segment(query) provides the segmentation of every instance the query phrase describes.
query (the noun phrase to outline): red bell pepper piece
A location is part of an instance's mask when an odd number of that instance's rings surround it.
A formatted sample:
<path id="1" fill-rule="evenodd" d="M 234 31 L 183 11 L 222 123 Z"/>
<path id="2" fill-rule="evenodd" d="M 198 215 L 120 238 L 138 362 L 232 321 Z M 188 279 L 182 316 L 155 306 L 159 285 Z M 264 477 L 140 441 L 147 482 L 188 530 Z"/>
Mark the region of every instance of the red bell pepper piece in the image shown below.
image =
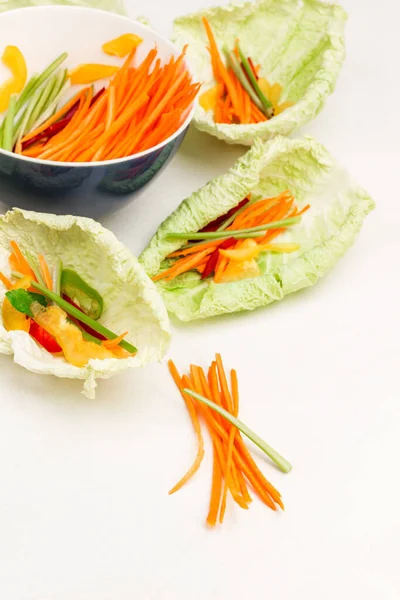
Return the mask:
<path id="1" fill-rule="evenodd" d="M 57 342 L 55 338 L 51 335 L 42 327 L 35 322 L 36 321 L 31 320 L 29 332 L 30 336 L 33 338 L 50 353 L 57 353 L 62 351 L 62 349 Z"/>
<path id="2" fill-rule="evenodd" d="M 213 274 L 217 264 L 219 256 L 219 249 L 227 249 L 233 246 L 236 242 L 235 238 L 231 237 L 223 241 L 220 246 L 213 251 L 209 257 L 202 274 L 200 279 L 205 279 Z"/>

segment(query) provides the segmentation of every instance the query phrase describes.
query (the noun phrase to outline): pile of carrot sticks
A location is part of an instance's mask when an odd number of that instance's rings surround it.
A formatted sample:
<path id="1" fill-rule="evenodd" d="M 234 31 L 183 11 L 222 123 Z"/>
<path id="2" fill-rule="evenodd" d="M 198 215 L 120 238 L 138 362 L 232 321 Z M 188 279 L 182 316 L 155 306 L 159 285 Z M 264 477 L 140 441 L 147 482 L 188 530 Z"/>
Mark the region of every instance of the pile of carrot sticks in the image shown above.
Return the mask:
<path id="1" fill-rule="evenodd" d="M 249 488 L 253 490 L 268 508 L 276 510 L 277 506 L 284 509 L 280 494 L 265 477 L 256 464 L 243 440 L 239 430 L 206 405 L 196 401 L 183 390 L 191 390 L 209 399 L 236 417 L 239 411 L 239 395 L 237 374 L 235 370 L 230 371 L 230 387 L 221 357 L 218 353 L 206 374 L 202 367 L 190 365 L 190 375 L 181 376 L 172 360 L 168 364 L 170 372 L 183 397 L 192 421 L 198 444 L 197 455 L 193 464 L 187 473 L 169 492 L 171 494 L 180 489 L 198 471 L 204 456 L 204 442 L 201 429 L 201 420 L 205 423 L 210 434 L 213 446 L 213 471 L 209 510 L 206 521 L 209 526 L 214 527 L 218 521 L 222 523 L 225 515 L 228 491 L 241 508 L 248 509 L 251 499 Z"/>

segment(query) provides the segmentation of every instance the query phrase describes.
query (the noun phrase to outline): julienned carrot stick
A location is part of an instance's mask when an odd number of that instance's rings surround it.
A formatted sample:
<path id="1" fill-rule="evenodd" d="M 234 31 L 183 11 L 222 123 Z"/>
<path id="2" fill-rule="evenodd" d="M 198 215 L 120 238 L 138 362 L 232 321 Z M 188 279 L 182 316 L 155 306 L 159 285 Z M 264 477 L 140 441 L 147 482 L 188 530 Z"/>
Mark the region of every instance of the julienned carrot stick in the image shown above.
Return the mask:
<path id="1" fill-rule="evenodd" d="M 222 402 L 221 395 L 218 384 L 217 370 L 217 366 L 215 361 L 213 361 L 210 367 L 208 375 L 208 381 L 210 388 L 211 392 L 211 396 L 216 403 L 222 406 Z M 223 427 L 227 428 L 227 424 L 222 418 L 219 414 L 215 414 L 214 416 Z"/>
<path id="2" fill-rule="evenodd" d="M 1 272 L 0 273 L 0 280 L 8 290 L 11 290 L 13 286 L 10 280 Z"/>
<path id="3" fill-rule="evenodd" d="M 20 267 L 19 262 L 14 252 L 11 252 L 8 259 L 10 267 L 12 271 L 20 271 Z"/>
<path id="4" fill-rule="evenodd" d="M 206 256 L 213 250 L 207 249 L 201 252 L 200 252 L 193 257 L 186 258 L 179 261 L 172 267 L 153 277 L 153 281 L 157 281 L 161 279 L 165 279 L 174 278 L 179 275 L 193 268 Z"/>
<path id="5" fill-rule="evenodd" d="M 240 469 L 246 477 L 253 488 L 262 501 L 275 510 L 273 502 L 267 490 L 263 481 L 270 485 L 268 481 L 263 477 L 261 472 L 255 472 L 252 469 L 242 456 L 235 444 L 233 450 L 233 456 L 235 461 Z M 226 430 L 216 419 L 216 414 L 207 421 L 207 423 L 225 442 L 229 441 L 229 437 Z M 236 438 L 237 439 L 241 436 L 238 431 Z M 259 473 L 261 473 L 261 477 L 259 477 Z"/>
<path id="6" fill-rule="evenodd" d="M 34 158 L 39 156 L 43 150 L 45 144 L 43 143 L 40 144 L 34 145 L 22 151 L 21 154 L 25 156 Z"/>
<path id="7" fill-rule="evenodd" d="M 217 264 L 215 271 L 214 280 L 217 284 L 220 282 L 225 269 L 229 262 L 229 260 L 224 257 L 220 255 Z"/>
<path id="8" fill-rule="evenodd" d="M 62 155 L 63 156 L 62 160 L 69 162 L 74 162 L 78 160 L 80 154 L 91 148 L 93 144 L 104 131 L 104 125 L 99 125 L 94 129 L 82 140 L 78 139 L 65 149 Z"/>
<path id="9" fill-rule="evenodd" d="M 107 97 L 104 93 L 101 98 L 97 101 L 93 107 L 83 118 L 78 124 L 74 132 L 65 139 L 62 136 L 59 143 L 58 134 L 52 138 L 48 151 L 45 150 L 41 158 L 47 158 L 54 159 L 54 154 L 66 149 L 70 150 L 78 144 L 81 145 L 80 143 L 88 133 L 88 129 L 91 130 L 95 126 L 97 117 L 104 109 L 107 103 Z"/>
<path id="10" fill-rule="evenodd" d="M 105 131 L 109 130 L 115 118 L 116 111 L 115 100 L 115 87 L 111 85 L 107 92 L 107 106 L 105 127 Z M 99 149 L 95 155 L 94 154 L 93 160 L 99 160 L 104 152 L 104 146 L 99 148 Z"/>
<path id="11" fill-rule="evenodd" d="M 234 417 L 238 415 L 239 401 L 238 383 L 236 371 L 232 370 L 230 374 L 230 390 L 221 356 L 216 354 L 216 360 L 212 362 L 208 372 L 208 380 L 201 368 L 194 365 L 190 365 L 190 377 L 185 376 L 181 378 L 172 362 L 169 363 L 170 370 L 183 396 L 185 388 L 187 394 L 199 401 L 193 408 L 197 418 L 197 410 L 204 419 L 209 431 L 213 445 L 213 472 L 209 510 L 206 523 L 214 527 L 218 519 L 222 523 L 224 518 L 228 489 L 235 500 L 243 509 L 248 509 L 251 498 L 246 483 L 245 478 L 262 501 L 274 511 L 277 505 L 284 509 L 279 492 L 268 482 L 255 463 L 243 441 L 239 430 L 231 423 L 232 419 L 227 420 L 228 412 Z M 236 419 L 236 424 L 248 435 L 269 453 L 267 446 L 260 438 L 256 441 L 257 436 Z M 222 415 L 218 414 L 217 409 L 224 411 L 222 404 L 230 406 L 231 410 Z"/>
<path id="12" fill-rule="evenodd" d="M 126 109 L 133 100 L 135 96 L 137 96 L 143 91 L 149 89 L 154 84 L 150 81 L 151 85 L 147 87 L 151 74 L 149 77 L 149 70 L 157 54 L 156 49 L 151 50 L 146 58 L 132 75 L 131 79 L 129 82 L 129 89 L 121 90 L 119 97 L 120 106 L 118 108 L 117 116 L 120 116 Z M 122 96 L 123 92 L 125 96 Z"/>
<path id="13" fill-rule="evenodd" d="M 224 475 L 227 471 L 227 464 L 224 445 L 213 424 L 213 415 L 207 409 L 207 407 L 199 408 L 205 420 L 214 446 L 221 470 Z M 229 472 L 227 483 L 229 489 L 235 502 L 243 509 L 248 509 L 247 503 L 240 493 L 239 482 L 236 483 L 231 472 Z"/>
<path id="14" fill-rule="evenodd" d="M 230 226 L 233 228 L 237 227 L 241 227 L 244 222 L 252 215 L 257 208 L 267 208 L 279 202 L 279 197 L 275 198 L 266 198 L 257 202 L 244 207 L 241 212 L 237 215 Z"/>
<path id="15" fill-rule="evenodd" d="M 168 493 L 172 494 L 182 487 L 195 473 L 200 466 L 204 455 L 204 444 L 200 426 L 195 408 L 192 400 L 187 395 L 183 393 L 184 386 L 175 365 L 171 359 L 168 363 L 170 372 L 176 384 L 179 389 L 184 400 L 191 418 L 198 441 L 198 450 L 195 461 L 192 466 L 186 474 Z M 190 384 L 190 380 L 189 382 L 186 377 L 185 384 Z"/>
<path id="16" fill-rule="evenodd" d="M 186 249 L 178 250 L 168 255 L 167 258 L 171 258 L 183 256 L 187 256 L 191 254 L 195 253 L 200 250 L 204 250 L 208 248 L 214 250 L 221 242 L 221 240 L 218 241 L 214 240 L 195 245 Z"/>
<path id="17" fill-rule="evenodd" d="M 53 288 L 53 284 L 51 275 L 46 261 L 43 255 L 41 253 L 38 257 L 39 259 L 39 263 L 43 279 L 46 286 L 51 292 Z"/>
<path id="18" fill-rule="evenodd" d="M 37 281 L 35 275 L 29 264 L 24 257 L 16 241 L 13 240 L 9 243 L 17 259 L 19 266 L 18 271 L 23 274 L 32 278 L 33 281 Z"/>
<path id="19" fill-rule="evenodd" d="M 209 510 L 206 521 L 209 526 L 214 527 L 216 524 L 218 517 L 219 510 L 220 504 L 220 500 L 222 485 L 222 470 L 220 465 L 216 448 L 214 443 L 213 450 L 213 471 L 211 493 L 210 501 Z"/>
<path id="20" fill-rule="evenodd" d="M 239 490 L 239 482 L 233 477 L 233 473 L 227 469 L 227 463 L 224 451 L 223 442 L 217 437 L 216 439 L 214 432 L 209 427 L 209 431 L 213 441 L 214 446 L 216 450 L 221 468 L 226 477 L 227 485 L 231 492 L 234 499 L 241 507 L 246 509 L 247 507 L 246 503 L 240 495 Z M 190 367 L 191 378 L 195 391 L 201 394 L 205 394 L 209 397 L 211 397 L 211 391 L 208 386 L 203 370 L 199 367 L 192 365 Z M 198 408 L 205 419 L 207 424 L 210 418 L 213 418 L 212 412 L 205 406 L 198 405 Z"/>
<path id="21" fill-rule="evenodd" d="M 241 489 L 239 477 L 239 474 L 234 463 L 232 462 L 229 451 L 229 445 L 228 443 L 227 452 L 227 458 L 225 468 L 225 481 L 226 483 L 221 508 L 220 520 L 221 524 L 224 517 L 226 500 L 226 493 L 228 488 L 229 488 L 235 501 L 243 508 L 247 509 L 247 500 L 241 494 Z M 217 380 L 214 386 L 215 397 L 213 397 L 211 390 L 204 373 L 202 369 L 198 368 L 202 385 L 203 395 L 211 399 L 218 404 L 222 406 L 222 389 L 219 390 Z M 212 412 L 208 407 L 203 407 L 207 409 L 208 421 L 215 419 L 218 414 Z M 214 362 L 213 366 L 217 366 Z"/>
<path id="22" fill-rule="evenodd" d="M 272 496 L 270 494 L 269 487 L 277 493 L 275 489 L 263 476 L 253 461 L 251 464 L 243 458 L 235 443 L 233 450 L 233 454 L 235 461 L 243 472 L 256 493 L 264 503 L 274 510 L 276 509 Z M 229 434 L 215 419 L 215 418 L 212 414 L 207 420 L 208 424 L 216 431 L 225 442 L 229 442 Z M 236 439 L 239 439 L 240 433 L 238 432 Z M 280 500 L 280 496 L 276 497 Z"/>
<path id="23" fill-rule="evenodd" d="M 130 67 L 136 52 L 136 49 L 132 49 L 132 50 L 126 58 L 121 68 L 115 75 L 111 82 L 111 86 L 112 85 L 115 87 L 119 86 L 124 78 L 125 75 L 128 71 Z"/>
<path id="24" fill-rule="evenodd" d="M 228 462 L 224 455 L 224 450 L 220 443 L 214 440 L 212 429 L 209 430 L 220 459 L 220 465 L 223 470 L 225 481 L 226 491 L 229 488 L 235 501 L 243 508 L 247 508 L 246 503 L 240 495 L 239 488 L 239 483 L 236 475 L 228 464 Z M 190 368 L 191 376 L 196 391 L 201 394 L 204 393 L 210 398 L 211 393 L 204 375 L 203 370 L 191 364 Z M 212 415 L 207 407 L 199 407 L 207 423 Z M 225 511 L 225 507 L 221 504 L 222 521 Z"/>
<path id="25" fill-rule="evenodd" d="M 236 445 L 237 451 L 248 466 L 250 470 L 254 476 L 253 484 L 254 486 L 254 481 L 258 481 L 260 485 L 283 510 L 284 508 L 281 500 L 281 496 L 280 494 L 265 477 L 256 464 L 245 444 L 241 435 L 239 431 L 236 440 Z"/>
<path id="26" fill-rule="evenodd" d="M 24 137 L 22 141 L 25 145 L 38 136 L 56 121 L 62 122 L 62 118 L 74 105 L 79 104 L 71 119 L 61 126 L 58 132 L 35 149 L 25 149 L 24 154 L 57 161 L 76 160 L 80 162 L 123 157 L 142 149 L 147 149 L 162 142 L 176 131 L 187 115 L 199 88 L 199 84 L 193 84 L 191 77 L 184 65 L 185 48 L 179 57 L 171 59 L 166 65 L 161 66 L 161 59 L 157 57 L 157 49 L 153 48 L 137 68 L 132 65 L 134 51 L 129 55 L 99 102 L 96 94 L 96 101 L 92 103 L 93 91 L 91 87 L 81 91 L 38 128 Z M 105 126 L 95 143 L 87 143 L 92 133 L 101 122 Z"/>
<path id="27" fill-rule="evenodd" d="M 154 123 L 158 118 L 174 94 L 176 90 L 179 86 L 182 80 L 185 78 L 186 74 L 184 71 L 175 81 L 165 95 L 160 101 L 157 106 L 151 114 L 146 118 L 144 120 L 135 136 L 131 146 L 130 153 L 133 153 L 140 142 L 145 133 Z"/>
<path id="28" fill-rule="evenodd" d="M 86 153 L 81 158 L 81 162 L 93 160 L 98 150 L 122 128 L 143 105 L 148 101 L 148 94 L 141 94 L 132 104 L 113 124 L 108 130 L 104 132 L 92 149 Z"/>
<path id="29" fill-rule="evenodd" d="M 108 349 L 112 349 L 118 346 L 123 339 L 125 338 L 128 333 L 128 330 L 120 335 L 116 338 L 109 340 L 104 340 L 100 343 Z"/>
<path id="30" fill-rule="evenodd" d="M 216 355 L 216 360 L 218 375 L 220 383 L 220 388 L 222 392 L 222 400 L 223 398 L 222 406 L 230 412 L 232 412 L 233 406 L 232 398 L 228 386 L 228 384 L 223 364 L 221 356 L 218 352 Z"/>
<path id="31" fill-rule="evenodd" d="M 225 483 L 221 505 L 220 518 L 220 523 L 222 523 L 225 514 L 226 506 L 227 493 L 228 489 L 227 482 L 227 477 L 230 471 L 233 467 L 232 457 L 233 451 L 234 441 L 236 432 L 236 428 L 231 424 L 230 428 L 228 445 L 227 462 L 227 467 L 226 465 L 227 472 L 225 478 Z M 234 416 L 238 417 L 238 404 L 237 381 L 236 372 L 232 371 L 231 373 L 232 383 L 235 378 L 236 386 L 236 392 L 233 398 L 230 411 Z M 220 360 L 221 365 L 223 370 L 222 360 Z"/>
<path id="32" fill-rule="evenodd" d="M 227 89 L 232 101 L 233 106 L 236 112 L 240 111 L 238 99 L 235 87 L 223 62 L 220 55 L 216 41 L 209 22 L 205 16 L 202 19 L 206 31 L 210 46 L 210 50 L 212 54 L 217 70 L 216 74 L 224 83 Z"/>
<path id="33" fill-rule="evenodd" d="M 182 53 L 175 62 L 174 58 L 170 64 L 165 66 L 162 80 L 156 92 L 153 97 L 150 101 L 146 113 L 147 118 L 154 110 L 158 102 L 162 99 L 169 88 L 174 79 L 174 77 L 179 72 L 179 68 L 183 61 L 184 56 L 186 52 L 186 45 Z"/>

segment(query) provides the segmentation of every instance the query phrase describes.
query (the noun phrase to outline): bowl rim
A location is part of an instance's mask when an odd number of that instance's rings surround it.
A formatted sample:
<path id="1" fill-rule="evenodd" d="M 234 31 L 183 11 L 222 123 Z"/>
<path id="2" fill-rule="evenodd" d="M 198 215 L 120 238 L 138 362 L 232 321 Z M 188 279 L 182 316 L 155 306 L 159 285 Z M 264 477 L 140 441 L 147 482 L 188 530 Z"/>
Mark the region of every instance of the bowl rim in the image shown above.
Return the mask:
<path id="1" fill-rule="evenodd" d="M 198 103 L 198 94 L 194 100 L 190 111 L 185 120 L 181 125 L 178 130 L 166 139 L 155 146 L 135 154 L 116 159 L 111 159 L 103 161 L 69 162 L 64 162 L 25 156 L 0 148 L 0 154 L 28 164 L 70 168 L 104 167 L 117 165 L 137 159 L 143 158 L 163 148 L 180 136 L 190 124 L 193 119 Z M 172 52 L 179 53 L 179 48 L 167 38 L 150 27 L 127 16 L 99 9 L 82 6 L 60 5 L 45 5 L 37 6 L 25 7 L 8 11 L 0 14 L 0 21 L 4 18 L 12 14 L 35 11 L 36 15 L 38 11 L 45 12 L 62 12 L 87 11 L 100 13 L 125 21 L 138 27 L 148 32 L 166 44 Z M 196 82 L 196 78 L 193 71 L 190 67 L 186 59 L 183 64 Z"/>

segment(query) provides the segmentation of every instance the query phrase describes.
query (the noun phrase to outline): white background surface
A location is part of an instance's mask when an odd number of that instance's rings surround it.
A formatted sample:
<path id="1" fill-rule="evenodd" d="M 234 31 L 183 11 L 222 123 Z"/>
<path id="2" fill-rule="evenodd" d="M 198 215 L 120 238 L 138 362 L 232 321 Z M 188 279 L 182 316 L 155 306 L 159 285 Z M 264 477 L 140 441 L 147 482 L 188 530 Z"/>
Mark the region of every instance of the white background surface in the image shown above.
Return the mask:
<path id="1" fill-rule="evenodd" d="M 204 526 L 211 478 L 211 453 L 191 484 L 171 498 L 166 492 L 188 467 L 196 448 L 188 416 L 163 364 L 101 383 L 95 402 L 80 396 L 80 383 L 38 377 L 15 366 L 9 357 L 0 357 L 0 600 L 210 600 L 272 598 L 277 600 L 398 599 L 400 595 L 399 424 L 399 257 L 400 198 L 399 193 L 399 3 L 394 0 L 346 0 L 343 4 L 350 14 L 347 30 L 348 56 L 334 95 L 319 118 L 307 128 L 338 157 L 375 198 L 378 208 L 370 215 L 356 244 L 325 279 L 313 288 L 262 311 L 175 328 L 170 354 L 182 369 L 191 361 L 208 366 L 215 351 L 222 352 L 227 365 L 239 368 L 243 419 L 295 464 L 291 475 L 283 475 L 265 462 L 265 473 L 282 492 L 287 511 L 276 515 L 255 500 L 247 513 L 229 503 L 224 527 L 211 531 Z M 192 130 L 171 166 L 137 202 L 103 222 L 138 254 L 158 224 L 189 193 L 230 166 L 241 151 Z M 208 4 L 201 0 L 148 0 L 142 4 L 129 2 L 131 15 L 146 14 L 157 29 L 169 35 L 173 17 Z"/>

